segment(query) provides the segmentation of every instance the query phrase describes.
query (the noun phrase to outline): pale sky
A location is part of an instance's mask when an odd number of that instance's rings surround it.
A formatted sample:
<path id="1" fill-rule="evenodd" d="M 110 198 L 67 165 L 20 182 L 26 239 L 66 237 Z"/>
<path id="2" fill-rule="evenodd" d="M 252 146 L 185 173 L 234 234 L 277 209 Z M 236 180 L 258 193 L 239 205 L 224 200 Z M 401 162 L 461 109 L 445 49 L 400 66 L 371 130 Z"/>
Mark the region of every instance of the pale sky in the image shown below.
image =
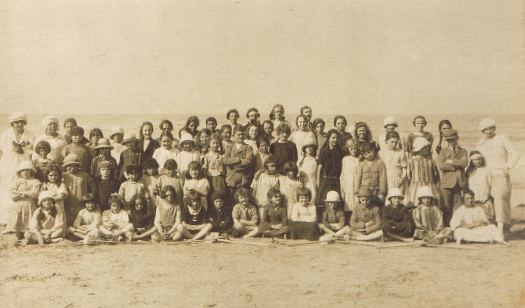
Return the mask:
<path id="1" fill-rule="evenodd" d="M 311 105 L 316 113 L 423 113 L 427 114 L 466 113 L 525 113 L 525 6 L 523 1 L 436 1 L 432 0 L 338 1 L 143 1 L 139 0 L 93 1 L 6 1 L 0 2 L 0 113 L 19 111 L 57 114 L 70 113 L 222 113 L 231 106 L 244 110 L 253 105 L 267 113 L 268 106 L 279 103 L 296 112 L 301 105 Z"/>

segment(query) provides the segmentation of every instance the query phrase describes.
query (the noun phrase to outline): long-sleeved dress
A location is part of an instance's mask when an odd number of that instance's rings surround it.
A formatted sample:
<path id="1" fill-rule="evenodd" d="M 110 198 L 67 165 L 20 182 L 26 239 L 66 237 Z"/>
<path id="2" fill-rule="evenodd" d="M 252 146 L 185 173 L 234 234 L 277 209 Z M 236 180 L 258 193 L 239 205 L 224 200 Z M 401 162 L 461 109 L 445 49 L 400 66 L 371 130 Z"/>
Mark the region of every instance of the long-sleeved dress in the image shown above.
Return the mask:
<path id="1" fill-rule="evenodd" d="M 13 202 L 13 205 L 9 212 L 9 221 L 6 230 L 17 232 L 24 232 L 28 230 L 31 217 L 36 208 L 38 195 L 41 185 L 40 181 L 34 178 L 30 179 L 26 179 L 19 177 L 15 181 L 11 189 L 12 198 L 22 193 L 26 195 L 26 196 Z"/>
<path id="2" fill-rule="evenodd" d="M 318 189 L 317 182 L 317 170 L 318 166 L 317 161 L 314 157 L 310 156 L 306 156 L 301 158 L 298 164 L 299 172 L 299 176 L 301 181 L 306 188 L 310 189 L 312 196 L 311 200 L 317 200 L 317 193 Z"/>
<path id="3" fill-rule="evenodd" d="M 485 167 L 481 167 L 472 170 L 467 174 L 467 178 L 468 184 L 469 189 L 473 191 L 475 195 L 474 197 L 476 201 L 475 202 L 480 204 L 484 209 L 488 219 L 491 221 L 493 220 L 495 215 L 494 210 L 492 199 L 490 195 L 490 191 L 492 183 L 492 179 L 491 174 L 489 169 Z"/>
<path id="4" fill-rule="evenodd" d="M 502 242 L 503 239 L 496 226 L 492 224 L 490 224 L 483 208 L 479 206 L 472 206 L 468 207 L 462 204 L 454 213 L 450 222 L 450 227 L 454 232 L 454 238 L 474 242 L 488 242 L 495 241 Z"/>
<path id="5" fill-rule="evenodd" d="M 354 187 L 354 182 L 358 165 L 359 165 L 359 159 L 350 155 L 348 155 L 343 158 L 342 163 L 342 167 L 340 179 L 341 194 L 344 201 L 344 209 L 347 213 L 349 211 L 354 211 L 356 201 Z"/>
<path id="6" fill-rule="evenodd" d="M 438 201 L 439 205 L 441 202 L 441 194 L 438 186 L 439 180 L 439 174 L 435 163 L 431 158 L 427 158 L 416 155 L 411 157 L 408 161 L 407 172 L 408 186 L 405 193 L 406 195 L 405 201 L 407 206 L 414 206 L 418 204 L 417 193 L 420 187 L 425 186 L 431 187 L 434 196 Z"/>
<path id="7" fill-rule="evenodd" d="M 406 169 L 407 165 L 406 153 L 401 150 L 393 151 L 385 148 L 380 151 L 379 154 L 386 166 L 387 182 L 388 189 L 397 188 L 401 189 L 402 193 L 404 193 L 405 189 L 403 173 L 403 169 Z"/>
<path id="8" fill-rule="evenodd" d="M 68 197 L 64 200 L 64 204 L 66 216 L 67 225 L 70 226 L 81 209 L 83 209 L 83 204 L 82 199 L 89 194 L 93 194 L 95 189 L 95 184 L 91 177 L 84 171 L 79 170 L 74 172 L 67 172 L 63 174 L 63 181 L 69 193 Z"/>

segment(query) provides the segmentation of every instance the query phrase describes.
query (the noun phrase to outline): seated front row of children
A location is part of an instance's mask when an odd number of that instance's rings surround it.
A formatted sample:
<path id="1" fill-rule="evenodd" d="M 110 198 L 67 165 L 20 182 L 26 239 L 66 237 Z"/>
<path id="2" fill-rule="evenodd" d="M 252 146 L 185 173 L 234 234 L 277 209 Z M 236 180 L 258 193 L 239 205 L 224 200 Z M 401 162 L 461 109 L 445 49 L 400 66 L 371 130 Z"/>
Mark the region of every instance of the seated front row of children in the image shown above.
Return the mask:
<path id="1" fill-rule="evenodd" d="M 444 228 L 442 214 L 429 186 L 418 189 L 418 207 L 403 206 L 403 195 L 399 189 L 391 189 L 385 207 L 379 208 L 369 190 L 358 191 L 358 201 L 351 215 L 349 224 L 345 224 L 345 214 L 341 207 L 342 203 L 339 194 L 333 190 L 327 193 L 322 217 L 318 219 L 316 206 L 311 203 L 311 191 L 304 187 L 298 189 L 297 202 L 290 207 L 292 212 L 289 216 L 281 193 L 277 188 L 268 189 L 267 203 L 258 209 L 251 200 L 251 194 L 248 188 L 239 188 L 235 193 L 236 204 L 231 208 L 226 205 L 227 193 L 218 191 L 211 195 L 209 209 L 197 191 L 188 191 L 181 205 L 174 186 L 165 185 L 157 196 L 155 213 L 151 213 L 145 198 L 139 196 L 130 201 L 131 210 L 126 211 L 120 197 L 116 194 L 111 195 L 108 201 L 109 209 L 101 212 L 91 197 L 83 198 L 84 208 L 78 214 L 73 225 L 66 229 L 72 236 L 89 241 L 99 239 L 121 241 L 125 239 L 129 241 L 150 239 L 155 242 L 170 240 L 199 240 L 214 232 L 227 236 L 248 238 L 257 236 L 317 240 L 323 232 L 328 239 L 340 236 L 355 240 L 371 241 L 387 237 L 394 240 L 410 241 L 414 239 L 420 239 L 433 243 L 440 243 L 455 238 L 458 244 L 463 241 L 505 243 L 497 228 L 488 221 L 483 208 L 474 203 L 474 192 L 464 191 L 464 205 L 458 208 L 452 218 L 450 228 Z M 62 239 L 65 228 L 61 211 L 57 211 L 53 194 L 43 190 L 38 197 L 38 206 L 31 218 L 30 228 L 26 233 L 23 243 L 50 243 Z"/>

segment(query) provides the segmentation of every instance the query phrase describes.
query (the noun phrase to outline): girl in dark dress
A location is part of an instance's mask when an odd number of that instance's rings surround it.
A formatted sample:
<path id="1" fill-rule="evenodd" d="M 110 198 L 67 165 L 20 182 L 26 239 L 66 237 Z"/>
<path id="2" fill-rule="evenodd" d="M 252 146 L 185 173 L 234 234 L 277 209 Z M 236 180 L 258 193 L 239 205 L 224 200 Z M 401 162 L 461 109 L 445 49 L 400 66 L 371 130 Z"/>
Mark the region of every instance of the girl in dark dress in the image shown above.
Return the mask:
<path id="1" fill-rule="evenodd" d="M 342 167 L 343 152 L 340 143 L 339 145 L 340 135 L 334 128 L 327 133 L 327 142 L 320 152 L 318 162 L 319 165 L 318 170 L 319 191 L 317 195 L 316 204 L 318 208 L 318 217 L 321 217 L 323 206 L 324 208 L 324 201 L 326 197 L 326 193 L 331 190 L 334 190 L 340 193 L 340 178 Z"/>

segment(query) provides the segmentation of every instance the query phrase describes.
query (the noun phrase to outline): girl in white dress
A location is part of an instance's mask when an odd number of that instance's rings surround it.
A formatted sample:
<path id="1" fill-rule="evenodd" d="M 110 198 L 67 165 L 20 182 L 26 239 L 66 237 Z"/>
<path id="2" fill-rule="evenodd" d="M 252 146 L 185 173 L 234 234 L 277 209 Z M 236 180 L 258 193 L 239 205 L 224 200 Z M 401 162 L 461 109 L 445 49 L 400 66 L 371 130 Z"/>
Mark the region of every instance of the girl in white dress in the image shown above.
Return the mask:
<path id="1" fill-rule="evenodd" d="M 342 161 L 342 167 L 340 179 L 341 194 L 343 198 L 344 204 L 344 210 L 347 215 L 354 210 L 356 199 L 354 191 L 354 182 L 356 170 L 359 164 L 359 160 L 357 157 L 357 145 L 354 139 L 348 139 L 345 146 L 346 146 L 348 155 L 345 156 Z"/>

